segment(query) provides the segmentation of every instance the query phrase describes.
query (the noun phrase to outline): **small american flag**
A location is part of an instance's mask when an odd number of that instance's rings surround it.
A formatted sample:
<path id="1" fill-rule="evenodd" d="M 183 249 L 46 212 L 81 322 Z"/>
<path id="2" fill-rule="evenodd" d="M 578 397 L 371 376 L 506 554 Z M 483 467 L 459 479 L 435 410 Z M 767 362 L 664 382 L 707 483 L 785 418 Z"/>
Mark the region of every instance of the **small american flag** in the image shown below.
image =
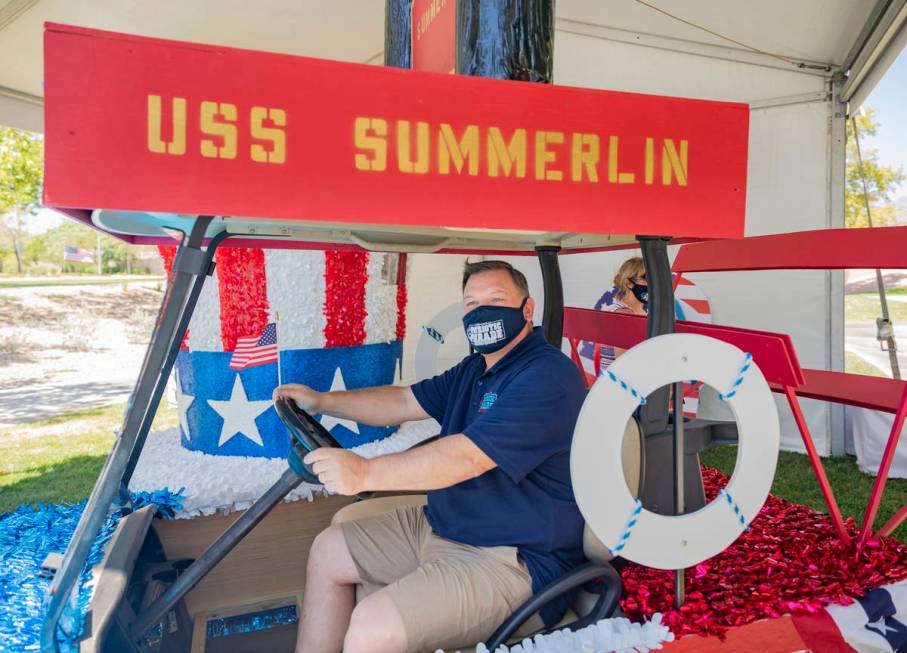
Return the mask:
<path id="1" fill-rule="evenodd" d="M 81 248 L 66 245 L 64 246 L 63 259 L 65 262 L 88 263 L 94 263 L 94 257 L 91 252 Z"/>
<path id="2" fill-rule="evenodd" d="M 229 365 L 230 369 L 241 370 L 246 368 L 278 361 L 277 334 L 276 323 L 268 323 L 259 337 L 239 337 Z"/>

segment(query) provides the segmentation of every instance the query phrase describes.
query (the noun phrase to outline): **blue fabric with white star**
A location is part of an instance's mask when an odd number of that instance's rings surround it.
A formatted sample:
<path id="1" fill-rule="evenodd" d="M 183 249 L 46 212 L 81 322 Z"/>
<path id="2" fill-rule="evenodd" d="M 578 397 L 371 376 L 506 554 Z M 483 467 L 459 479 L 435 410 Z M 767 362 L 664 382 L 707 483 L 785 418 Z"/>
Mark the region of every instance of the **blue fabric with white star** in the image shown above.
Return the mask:
<path id="1" fill-rule="evenodd" d="M 898 652 L 907 652 L 907 625 L 897 618 L 898 610 L 889 591 L 884 588 L 878 588 L 871 591 L 865 596 L 857 599 L 858 604 L 865 610 L 867 617 L 867 622 L 864 628 L 869 631 L 883 637 L 892 650 Z"/>
<path id="2" fill-rule="evenodd" d="M 232 352 L 196 352 L 183 350 L 179 352 L 176 364 L 180 398 L 180 429 L 182 445 L 189 449 L 215 455 L 267 457 L 271 458 L 286 457 L 289 449 L 287 433 L 270 403 L 273 391 L 278 384 L 277 363 L 266 364 L 239 371 L 228 369 Z M 402 356 L 402 341 L 350 347 L 288 350 L 280 350 L 281 382 L 286 383 L 301 383 L 320 391 L 335 390 L 340 382 L 347 390 L 394 383 L 395 371 Z M 318 415 L 319 419 L 343 446 L 349 448 L 386 437 L 398 427 L 376 427 Z M 232 415 L 243 419 L 227 419 Z"/>

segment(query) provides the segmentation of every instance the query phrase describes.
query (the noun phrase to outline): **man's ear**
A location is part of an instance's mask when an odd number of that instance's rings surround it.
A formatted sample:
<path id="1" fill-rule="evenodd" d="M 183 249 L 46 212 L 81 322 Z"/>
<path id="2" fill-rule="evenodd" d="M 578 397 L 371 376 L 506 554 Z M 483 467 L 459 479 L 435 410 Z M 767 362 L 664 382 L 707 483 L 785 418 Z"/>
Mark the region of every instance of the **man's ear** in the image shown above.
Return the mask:
<path id="1" fill-rule="evenodd" d="M 536 304 L 532 297 L 528 297 L 525 305 L 523 311 L 524 318 L 531 323 L 532 321 Z"/>

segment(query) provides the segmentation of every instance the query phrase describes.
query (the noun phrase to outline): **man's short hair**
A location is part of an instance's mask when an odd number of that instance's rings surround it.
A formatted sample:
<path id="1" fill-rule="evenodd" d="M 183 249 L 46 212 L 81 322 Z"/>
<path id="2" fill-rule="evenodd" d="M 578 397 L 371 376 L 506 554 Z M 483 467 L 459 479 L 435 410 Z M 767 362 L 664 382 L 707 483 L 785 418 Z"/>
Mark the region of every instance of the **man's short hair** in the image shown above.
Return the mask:
<path id="1" fill-rule="evenodd" d="M 488 260 L 476 262 L 466 262 L 464 266 L 462 286 L 464 291 L 468 280 L 472 275 L 480 273 L 499 270 L 503 270 L 509 273 L 511 278 L 523 297 L 529 297 L 529 289 L 527 280 L 523 273 L 513 267 L 510 263 L 500 260 Z"/>

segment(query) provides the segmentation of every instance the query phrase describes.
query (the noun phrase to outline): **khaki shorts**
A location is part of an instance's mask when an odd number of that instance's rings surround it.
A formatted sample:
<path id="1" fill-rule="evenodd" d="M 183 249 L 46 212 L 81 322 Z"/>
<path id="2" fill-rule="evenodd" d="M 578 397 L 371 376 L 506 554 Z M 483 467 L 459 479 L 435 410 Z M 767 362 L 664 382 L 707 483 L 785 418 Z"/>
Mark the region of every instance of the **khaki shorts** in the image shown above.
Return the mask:
<path id="1" fill-rule="evenodd" d="M 438 649 L 453 650 L 471 647 L 486 640 L 532 593 L 530 576 L 524 564 L 518 561 L 515 546 L 477 547 L 445 539 L 433 533 L 421 506 L 406 505 L 386 513 L 340 524 L 350 553 L 363 582 L 356 593 L 358 601 L 377 590 L 386 591 L 400 613 L 406 631 L 408 652 L 433 652 Z M 544 625 L 538 615 L 534 615 L 516 634 L 521 637 L 540 630 Z"/>

